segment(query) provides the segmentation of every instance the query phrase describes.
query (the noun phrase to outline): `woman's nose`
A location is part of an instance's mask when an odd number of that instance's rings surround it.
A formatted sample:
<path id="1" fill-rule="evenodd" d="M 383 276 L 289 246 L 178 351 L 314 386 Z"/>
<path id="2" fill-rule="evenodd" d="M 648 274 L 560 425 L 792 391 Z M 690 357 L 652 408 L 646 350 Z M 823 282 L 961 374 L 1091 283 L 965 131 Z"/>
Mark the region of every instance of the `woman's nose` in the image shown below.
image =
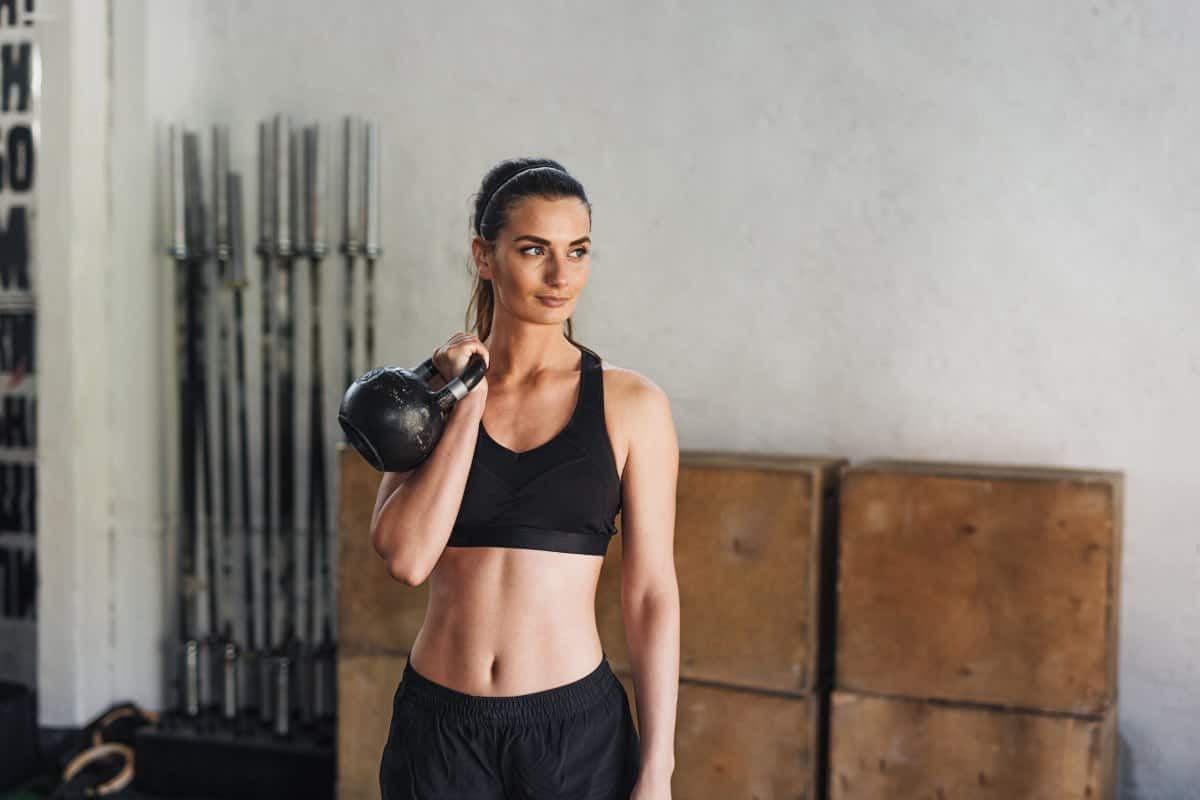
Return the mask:
<path id="1" fill-rule="evenodd" d="M 549 267 L 547 273 L 547 279 L 559 284 L 565 278 L 566 272 L 566 265 L 565 258 L 560 254 L 552 252 L 549 259 Z"/>

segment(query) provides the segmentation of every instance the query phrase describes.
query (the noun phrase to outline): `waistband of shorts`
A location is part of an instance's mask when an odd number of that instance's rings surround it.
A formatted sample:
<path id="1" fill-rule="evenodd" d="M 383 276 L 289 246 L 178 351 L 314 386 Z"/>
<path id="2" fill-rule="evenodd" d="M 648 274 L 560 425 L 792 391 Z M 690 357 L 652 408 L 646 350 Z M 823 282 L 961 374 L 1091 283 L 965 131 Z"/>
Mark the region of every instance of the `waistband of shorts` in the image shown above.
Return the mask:
<path id="1" fill-rule="evenodd" d="M 600 663 L 587 675 L 568 684 L 528 694 L 504 696 L 483 696 L 464 693 L 436 682 L 420 674 L 406 661 L 401 681 L 396 694 L 396 702 L 403 698 L 444 715 L 500 722 L 529 722 L 561 719 L 588 708 L 612 695 L 615 690 L 624 691 L 606 656 L 602 655 Z"/>

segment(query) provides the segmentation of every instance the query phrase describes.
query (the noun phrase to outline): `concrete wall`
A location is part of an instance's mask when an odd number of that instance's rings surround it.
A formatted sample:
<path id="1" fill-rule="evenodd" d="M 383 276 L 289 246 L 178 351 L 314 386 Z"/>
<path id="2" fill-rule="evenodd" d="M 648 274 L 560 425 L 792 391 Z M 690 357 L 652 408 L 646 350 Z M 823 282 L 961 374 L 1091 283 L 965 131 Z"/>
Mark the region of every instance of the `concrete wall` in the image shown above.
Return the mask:
<path id="1" fill-rule="evenodd" d="M 345 112 L 368 113 L 383 124 L 384 279 L 379 290 L 382 361 L 414 364 L 464 323 L 469 199 L 489 165 L 514 154 L 558 157 L 583 180 L 594 202 L 594 271 L 576 317 L 578 337 L 615 363 L 646 373 L 670 393 L 683 447 L 1121 468 L 1127 475 L 1120 702 L 1123 797 L 1182 798 L 1195 791 L 1200 733 L 1199 477 L 1193 456 L 1200 434 L 1199 156 L 1200 6 L 1183 1 L 972 4 L 948 2 L 541 3 L 231 2 L 114 0 L 111 142 L 112 251 L 108 271 L 108 357 L 130 365 L 99 404 L 76 402 L 72 411 L 107 437 L 113 565 L 148 556 L 174 500 L 160 461 L 169 457 L 171 412 L 154 371 L 166 365 L 161 279 L 168 274 L 153 242 L 154 148 L 165 122 L 232 123 L 234 160 L 253 183 L 254 123 L 275 112 L 333 123 Z M 144 593 L 125 587 L 111 592 L 110 690 L 154 702 L 160 687 L 146 676 L 165 619 L 140 601 L 159 592 L 163 576 L 146 567 Z M 44 634 L 43 666 L 83 656 Z M 101 702 L 57 705 L 49 722 L 77 721 Z M 41 589 L 43 599 L 74 579 L 65 572 Z M 67 692 L 67 682 L 43 678 L 43 690 Z M 765 381 L 772 398 L 748 391 Z"/>

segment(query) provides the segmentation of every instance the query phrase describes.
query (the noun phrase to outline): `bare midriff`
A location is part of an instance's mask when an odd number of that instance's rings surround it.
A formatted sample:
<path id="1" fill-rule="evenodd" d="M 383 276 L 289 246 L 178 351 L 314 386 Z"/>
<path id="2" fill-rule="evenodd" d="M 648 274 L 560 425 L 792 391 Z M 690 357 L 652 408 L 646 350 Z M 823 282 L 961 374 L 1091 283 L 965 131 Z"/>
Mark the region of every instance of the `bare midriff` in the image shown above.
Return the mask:
<path id="1" fill-rule="evenodd" d="M 425 616 L 408 657 L 414 670 L 428 679 L 464 693 L 479 696 L 514 696 L 562 686 L 586 676 L 598 666 L 604 654 L 595 619 L 596 590 L 603 561 L 602 556 L 505 547 L 446 547 L 427 580 L 430 588 Z M 618 465 L 625 463 L 626 447 L 613 424 L 609 424 L 610 446 Z M 618 467 L 619 480 L 624 467 Z"/>
<path id="2" fill-rule="evenodd" d="M 595 620 L 596 589 L 603 560 L 601 556 L 515 548 L 485 547 L 447 547 L 427 580 L 430 588 L 426 613 L 409 655 L 412 668 L 424 677 L 461 692 L 479 696 L 513 696 L 563 686 L 591 673 L 604 655 Z"/>

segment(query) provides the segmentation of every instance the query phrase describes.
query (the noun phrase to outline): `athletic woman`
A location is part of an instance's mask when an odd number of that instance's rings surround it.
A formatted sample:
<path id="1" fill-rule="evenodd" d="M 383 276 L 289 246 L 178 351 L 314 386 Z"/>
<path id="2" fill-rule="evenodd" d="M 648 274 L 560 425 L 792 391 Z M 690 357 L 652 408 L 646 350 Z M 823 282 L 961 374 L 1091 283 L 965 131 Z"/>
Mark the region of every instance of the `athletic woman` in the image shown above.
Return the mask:
<path id="1" fill-rule="evenodd" d="M 381 760 L 380 780 L 383 799 L 669 800 L 679 662 L 679 602 L 672 548 L 679 446 L 667 397 L 656 384 L 636 372 L 608 364 L 572 338 L 571 314 L 589 278 L 591 208 L 582 185 L 555 160 L 519 159 L 501 162 L 485 176 L 475 202 L 471 248 L 475 275 L 473 332 L 456 334 L 434 352 L 435 388 L 460 372 L 478 352 L 488 365 L 486 377 L 454 406 L 434 453 L 413 471 L 383 474 L 371 525 L 372 544 L 394 578 L 411 587 L 429 581 L 428 607 L 394 696 L 392 722 Z M 594 614 L 598 578 L 618 510 L 622 517 L 621 604 L 639 718 L 635 729 L 627 695 L 603 652 Z"/>

